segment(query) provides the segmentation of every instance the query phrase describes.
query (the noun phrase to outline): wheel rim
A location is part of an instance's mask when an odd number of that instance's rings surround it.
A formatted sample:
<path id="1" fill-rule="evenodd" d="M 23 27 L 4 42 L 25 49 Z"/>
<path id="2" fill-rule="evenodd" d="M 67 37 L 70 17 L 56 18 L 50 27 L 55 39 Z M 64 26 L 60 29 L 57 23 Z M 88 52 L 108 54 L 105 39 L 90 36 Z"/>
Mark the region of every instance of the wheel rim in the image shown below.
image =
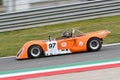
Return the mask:
<path id="1" fill-rule="evenodd" d="M 95 50 L 99 48 L 99 46 L 100 46 L 98 41 L 96 40 L 92 40 L 90 43 L 90 47 Z"/>
<path id="2" fill-rule="evenodd" d="M 31 55 L 35 57 L 38 57 L 39 56 L 41 52 L 39 48 L 37 47 L 33 47 L 31 50 Z"/>

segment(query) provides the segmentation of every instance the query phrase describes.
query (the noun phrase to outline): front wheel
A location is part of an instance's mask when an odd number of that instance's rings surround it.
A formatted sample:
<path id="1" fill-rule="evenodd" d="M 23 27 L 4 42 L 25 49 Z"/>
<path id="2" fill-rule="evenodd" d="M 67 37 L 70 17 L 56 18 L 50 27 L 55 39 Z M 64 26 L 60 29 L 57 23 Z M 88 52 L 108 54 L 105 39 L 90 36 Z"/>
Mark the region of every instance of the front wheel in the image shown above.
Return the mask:
<path id="1" fill-rule="evenodd" d="M 28 54 L 29 58 L 36 58 L 44 56 L 43 55 L 43 51 L 41 47 L 37 45 L 32 45 L 28 50 Z"/>
<path id="2" fill-rule="evenodd" d="M 98 38 L 92 38 L 88 40 L 87 47 L 88 51 L 97 51 L 101 49 L 102 45 L 102 43 L 100 39 Z"/>

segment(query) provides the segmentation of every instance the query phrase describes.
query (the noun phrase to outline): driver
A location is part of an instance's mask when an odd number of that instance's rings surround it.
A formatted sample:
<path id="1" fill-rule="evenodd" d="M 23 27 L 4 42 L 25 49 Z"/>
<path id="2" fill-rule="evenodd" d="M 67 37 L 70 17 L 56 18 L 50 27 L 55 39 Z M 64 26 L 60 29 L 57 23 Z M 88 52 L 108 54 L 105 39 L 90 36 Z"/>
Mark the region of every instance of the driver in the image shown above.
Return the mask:
<path id="1" fill-rule="evenodd" d="M 66 31 L 64 33 L 63 31 L 62 37 L 65 38 L 69 38 L 70 37 L 70 33 Z"/>
<path id="2" fill-rule="evenodd" d="M 71 32 L 65 31 L 63 32 L 62 37 L 63 38 L 67 38 L 76 36 L 75 35 L 75 29 L 73 28 L 72 27 Z"/>

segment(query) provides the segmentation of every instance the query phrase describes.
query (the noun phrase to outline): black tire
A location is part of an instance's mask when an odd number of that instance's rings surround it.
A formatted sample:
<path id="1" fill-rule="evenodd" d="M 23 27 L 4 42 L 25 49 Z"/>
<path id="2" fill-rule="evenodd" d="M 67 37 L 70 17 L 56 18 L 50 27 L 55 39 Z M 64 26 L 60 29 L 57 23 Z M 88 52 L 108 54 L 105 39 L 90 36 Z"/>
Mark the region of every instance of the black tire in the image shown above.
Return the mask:
<path id="1" fill-rule="evenodd" d="M 28 50 L 28 54 L 29 58 L 34 58 L 43 57 L 43 51 L 41 47 L 37 45 L 32 45 Z"/>
<path id="2" fill-rule="evenodd" d="M 88 40 L 87 45 L 87 50 L 90 51 L 97 51 L 101 49 L 102 45 L 102 41 L 98 38 L 92 38 Z"/>

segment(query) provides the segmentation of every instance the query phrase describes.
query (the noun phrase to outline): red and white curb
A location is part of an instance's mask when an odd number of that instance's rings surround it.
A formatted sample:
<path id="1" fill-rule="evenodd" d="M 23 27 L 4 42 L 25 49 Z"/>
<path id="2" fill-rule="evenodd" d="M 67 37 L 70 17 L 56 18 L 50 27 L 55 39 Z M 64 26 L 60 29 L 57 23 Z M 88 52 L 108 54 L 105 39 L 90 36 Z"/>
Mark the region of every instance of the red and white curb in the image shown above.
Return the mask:
<path id="1" fill-rule="evenodd" d="M 4 73 L 0 73 L 0 80 L 19 80 L 17 79 L 21 80 L 19 79 L 32 78 L 39 77 L 48 76 L 60 74 L 71 73 L 76 72 L 80 72 L 93 70 L 104 69 L 109 68 L 120 67 L 120 59 L 114 59 L 112 60 L 107 60 L 99 61 L 91 62 L 81 63 L 69 64 L 56 66 L 48 67 L 44 68 L 32 69 L 17 71 L 13 71 L 6 73 L 2 72 Z"/>

